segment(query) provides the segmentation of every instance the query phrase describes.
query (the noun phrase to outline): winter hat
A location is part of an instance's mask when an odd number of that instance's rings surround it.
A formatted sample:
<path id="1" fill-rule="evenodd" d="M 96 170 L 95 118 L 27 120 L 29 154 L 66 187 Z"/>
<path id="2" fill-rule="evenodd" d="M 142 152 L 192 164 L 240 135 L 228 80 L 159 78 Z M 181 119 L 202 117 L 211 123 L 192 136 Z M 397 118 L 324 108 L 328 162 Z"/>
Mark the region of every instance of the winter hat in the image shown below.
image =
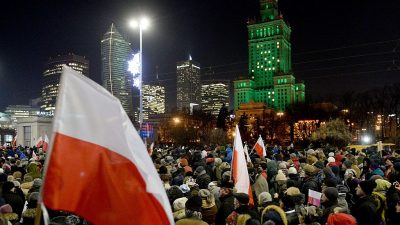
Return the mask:
<path id="1" fill-rule="evenodd" d="M 166 156 L 165 161 L 167 163 L 173 163 L 174 159 L 172 156 Z"/>
<path id="2" fill-rule="evenodd" d="M 288 174 L 297 174 L 297 172 L 296 168 L 292 167 L 291 166 L 288 170 Z"/>
<path id="3" fill-rule="evenodd" d="M 324 167 L 324 166 L 323 162 L 319 161 L 317 161 L 313 164 L 316 168 L 321 169 L 325 168 Z"/>
<path id="4" fill-rule="evenodd" d="M 200 173 L 205 170 L 203 166 L 198 166 L 195 171 L 194 174 L 194 175 L 198 175 Z"/>
<path id="5" fill-rule="evenodd" d="M 394 163 L 394 166 L 393 166 L 396 171 L 400 172 L 400 162 L 398 162 Z"/>
<path id="6" fill-rule="evenodd" d="M 202 199 L 202 208 L 210 208 L 214 206 L 215 206 L 215 200 L 214 196 L 209 190 L 205 189 L 201 189 L 198 194 Z"/>
<path id="7" fill-rule="evenodd" d="M 314 155 L 315 153 L 316 152 L 312 149 L 308 149 L 310 150 L 307 150 L 307 155 Z"/>
<path id="8" fill-rule="evenodd" d="M 376 186 L 375 190 L 378 191 L 386 191 L 391 187 L 391 183 L 389 181 L 382 179 L 377 179 L 376 181 L 375 179 Z"/>
<path id="9" fill-rule="evenodd" d="M 282 170 L 278 170 L 278 174 L 276 176 L 275 180 L 278 181 L 286 181 L 287 179 L 285 175 Z"/>
<path id="10" fill-rule="evenodd" d="M 33 183 L 32 188 L 37 188 L 41 187 L 43 182 L 42 183 L 42 179 L 38 178 L 34 179 Z"/>
<path id="11" fill-rule="evenodd" d="M 350 169 L 352 166 L 352 162 L 349 160 L 347 160 L 344 162 L 344 166 L 348 169 Z"/>
<path id="12" fill-rule="evenodd" d="M 338 195 L 338 190 L 336 188 L 332 187 L 329 187 L 325 188 L 323 192 L 325 196 L 326 196 L 329 201 L 333 202 L 337 201 Z"/>
<path id="13" fill-rule="evenodd" d="M 283 162 L 279 163 L 278 169 L 287 169 L 287 167 L 286 162 Z"/>
<path id="14" fill-rule="evenodd" d="M 306 164 L 303 169 L 305 173 L 305 174 L 310 176 L 314 174 L 315 170 L 314 166 L 307 164 Z"/>
<path id="15" fill-rule="evenodd" d="M 186 201 L 185 206 L 185 207 L 188 211 L 189 210 L 200 212 L 201 211 L 202 201 L 201 197 L 196 195 L 191 197 Z"/>
<path id="16" fill-rule="evenodd" d="M 245 193 L 233 193 L 233 195 L 237 200 L 239 202 L 242 204 L 247 205 L 249 202 L 249 195 Z"/>
<path id="17" fill-rule="evenodd" d="M 333 157 L 329 157 L 328 159 L 328 163 L 334 163 L 335 162 L 335 158 Z"/>
<path id="18" fill-rule="evenodd" d="M 190 190 L 189 186 L 187 184 L 183 184 L 179 186 L 179 189 L 183 192 L 181 193 L 185 193 L 184 194 L 189 192 Z"/>
<path id="19" fill-rule="evenodd" d="M 9 181 L 7 181 L 3 184 L 2 189 L 3 193 L 10 192 L 12 188 L 13 188 L 15 187 L 13 182 Z"/>
<path id="20" fill-rule="evenodd" d="M 15 187 L 16 187 L 20 188 L 21 186 L 20 182 L 18 181 L 13 181 Z"/>
<path id="21" fill-rule="evenodd" d="M 7 204 L 3 205 L 0 207 L 0 213 L 2 214 L 9 213 L 13 213 L 13 211 L 11 205 Z"/>
<path id="22" fill-rule="evenodd" d="M 330 213 L 327 219 L 327 225 L 355 225 L 357 224 L 356 219 L 352 216 L 348 214 L 342 213 Z"/>
<path id="23" fill-rule="evenodd" d="M 178 211 L 181 210 L 185 208 L 185 203 L 189 200 L 185 197 L 180 198 L 176 199 L 173 203 L 173 207 L 174 211 Z"/>
<path id="24" fill-rule="evenodd" d="M 291 187 L 287 189 L 286 194 L 286 195 L 291 196 L 297 196 L 301 195 L 301 194 L 300 190 L 296 187 Z"/>
<path id="25" fill-rule="evenodd" d="M 359 184 L 360 188 L 363 190 L 366 195 L 371 195 L 371 192 L 372 194 L 374 188 L 376 187 L 376 183 L 375 182 L 371 180 L 366 180 L 368 181 L 361 181 Z"/>
<path id="26" fill-rule="evenodd" d="M 164 166 L 161 166 L 159 169 L 159 174 L 167 174 L 168 173 L 168 169 Z"/>
<path id="27" fill-rule="evenodd" d="M 261 223 L 264 224 L 268 222 L 268 221 L 272 221 L 274 225 L 287 225 L 288 223 L 288 221 L 285 212 L 279 206 L 273 205 L 269 205 L 271 206 L 267 206 L 263 211 L 261 217 Z M 270 224 L 272 223 L 267 223 Z"/>
<path id="28" fill-rule="evenodd" d="M 330 152 L 328 155 L 328 157 L 334 157 L 335 155 L 335 153 L 334 152 Z"/>
<path id="29" fill-rule="evenodd" d="M 265 204 L 269 202 L 272 202 L 272 197 L 270 193 L 266 192 L 261 192 L 263 193 L 260 193 L 258 197 L 258 201 L 259 205 L 261 205 Z"/>

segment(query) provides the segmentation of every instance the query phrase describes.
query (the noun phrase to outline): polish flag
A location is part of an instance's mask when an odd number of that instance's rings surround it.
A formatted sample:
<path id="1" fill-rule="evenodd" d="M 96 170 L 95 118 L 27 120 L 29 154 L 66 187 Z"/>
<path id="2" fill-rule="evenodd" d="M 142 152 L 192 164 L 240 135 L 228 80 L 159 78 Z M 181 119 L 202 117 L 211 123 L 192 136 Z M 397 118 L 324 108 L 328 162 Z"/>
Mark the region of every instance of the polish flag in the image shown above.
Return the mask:
<path id="1" fill-rule="evenodd" d="M 53 131 L 52 140 L 48 153 L 48 162 L 46 159 L 44 182 L 41 197 L 45 206 L 54 210 L 66 211 L 75 214 L 96 225 L 123 224 L 134 224 L 143 225 L 147 224 L 168 225 L 175 224 L 168 198 L 161 181 L 141 139 L 121 105 L 120 101 L 99 85 L 68 67 L 64 66 L 53 124 Z"/>
<path id="2" fill-rule="evenodd" d="M 247 144 L 245 144 L 244 149 L 244 154 L 245 152 L 247 162 L 251 162 L 251 160 L 249 156 L 248 148 Z"/>
<path id="3" fill-rule="evenodd" d="M 42 148 L 43 146 L 43 139 L 41 135 L 37 140 L 36 143 L 35 147 L 36 146 L 38 148 Z"/>
<path id="4" fill-rule="evenodd" d="M 320 202 L 322 194 L 322 193 L 309 189 L 308 196 L 308 203 L 316 206 L 320 206 Z"/>
<path id="5" fill-rule="evenodd" d="M 12 141 L 12 146 L 13 148 L 16 147 L 17 136 L 16 134 Z"/>
<path id="6" fill-rule="evenodd" d="M 255 149 L 257 154 L 258 154 L 260 158 L 264 158 L 266 156 L 266 152 L 264 143 L 261 137 L 261 135 L 260 135 L 254 147 L 252 148 Z"/>
<path id="7" fill-rule="evenodd" d="M 149 148 L 149 155 L 151 156 L 153 152 L 154 147 L 154 143 L 153 141 Z"/>
<path id="8" fill-rule="evenodd" d="M 32 158 L 36 160 L 38 160 L 38 156 L 36 155 L 35 151 L 32 151 Z"/>
<path id="9" fill-rule="evenodd" d="M 48 134 L 45 134 L 44 139 L 42 146 L 42 149 L 45 153 L 47 151 L 49 143 L 49 139 L 47 135 Z"/>
<path id="10" fill-rule="evenodd" d="M 249 206 L 254 206 L 254 202 L 253 198 L 252 193 L 247 166 L 244 149 L 243 147 L 239 129 L 237 124 L 236 126 L 235 133 L 236 133 L 234 141 L 234 147 L 232 163 L 232 173 L 234 181 L 234 186 L 236 189 L 238 193 L 247 193 L 249 196 L 250 201 L 249 202 Z"/>

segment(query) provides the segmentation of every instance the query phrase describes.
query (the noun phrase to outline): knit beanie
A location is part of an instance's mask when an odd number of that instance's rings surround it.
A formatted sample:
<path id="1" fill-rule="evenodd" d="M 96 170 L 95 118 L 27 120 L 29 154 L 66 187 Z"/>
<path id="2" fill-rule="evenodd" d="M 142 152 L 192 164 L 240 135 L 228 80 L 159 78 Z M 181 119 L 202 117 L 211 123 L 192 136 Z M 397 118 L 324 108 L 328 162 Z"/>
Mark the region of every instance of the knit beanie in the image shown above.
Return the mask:
<path id="1" fill-rule="evenodd" d="M 191 197 L 186 201 L 185 206 L 185 208 L 189 210 L 196 211 L 200 212 L 201 211 L 202 201 L 201 197 L 196 195 Z"/>
<path id="2" fill-rule="evenodd" d="M 338 190 L 336 188 L 332 187 L 329 187 L 325 188 L 323 192 L 325 196 L 326 196 L 329 201 L 333 202 L 337 201 L 338 197 Z"/>
<path id="3" fill-rule="evenodd" d="M 306 164 L 303 169 L 305 173 L 305 174 L 310 176 L 314 174 L 315 170 L 314 166 L 307 164 Z"/>
<path id="4" fill-rule="evenodd" d="M 260 193 L 258 197 L 258 201 L 259 205 L 262 205 L 268 202 L 272 202 L 272 197 L 270 193 L 266 192 L 261 192 L 263 193 Z"/>
<path id="5" fill-rule="evenodd" d="M 292 167 L 291 166 L 288 170 L 288 174 L 297 174 L 297 172 L 296 168 Z"/>
<path id="6" fill-rule="evenodd" d="M 335 162 L 335 158 L 331 157 L 328 158 L 328 163 L 332 163 Z"/>
<path id="7" fill-rule="evenodd" d="M 356 219 L 352 216 L 348 214 L 342 213 L 330 213 L 327 220 L 327 225 L 355 225 L 357 224 Z"/>
<path id="8" fill-rule="evenodd" d="M 180 198 L 176 199 L 173 203 L 173 207 L 174 211 L 178 211 L 184 209 L 185 207 L 185 203 L 186 203 L 188 199 L 185 197 Z"/>
<path id="9" fill-rule="evenodd" d="M 287 179 L 285 175 L 282 170 L 278 170 L 278 174 L 276 176 L 275 180 L 278 181 L 286 181 Z"/>
<path id="10" fill-rule="evenodd" d="M 377 179 L 375 180 L 376 186 L 375 190 L 378 191 L 386 191 L 391 187 L 391 183 L 389 181 L 382 179 Z"/>
<path id="11" fill-rule="evenodd" d="M 371 192 L 372 194 L 374 188 L 376 187 L 376 183 L 375 182 L 371 180 L 366 180 L 368 181 L 361 181 L 359 184 L 360 188 L 363 190 L 366 195 L 371 195 Z"/>
<path id="12" fill-rule="evenodd" d="M 300 188 L 295 187 L 291 187 L 287 189 L 286 194 L 286 195 L 291 196 L 297 196 L 301 195 L 301 193 L 299 189 Z"/>

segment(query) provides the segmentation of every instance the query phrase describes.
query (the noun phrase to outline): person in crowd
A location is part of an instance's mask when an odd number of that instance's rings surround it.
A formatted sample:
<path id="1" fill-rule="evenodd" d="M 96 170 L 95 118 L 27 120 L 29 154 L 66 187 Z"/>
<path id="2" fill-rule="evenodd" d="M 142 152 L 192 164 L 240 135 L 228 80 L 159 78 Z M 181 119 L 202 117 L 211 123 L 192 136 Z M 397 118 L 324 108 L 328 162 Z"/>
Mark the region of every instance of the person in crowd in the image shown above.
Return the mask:
<path id="1" fill-rule="evenodd" d="M 315 169 L 314 166 L 307 164 L 306 164 L 303 169 L 305 173 L 305 175 L 302 186 L 301 191 L 305 196 L 305 199 L 308 199 L 308 191 L 310 190 L 319 191 L 320 189 L 320 188 L 315 177 L 314 176 Z"/>
<path id="2" fill-rule="evenodd" d="M 201 197 L 202 201 L 202 207 L 201 205 L 202 213 L 202 219 L 206 222 L 211 225 L 214 225 L 217 212 L 218 211 L 214 196 L 209 190 L 205 189 L 201 189 L 199 192 L 199 196 Z"/>
<path id="3" fill-rule="evenodd" d="M 232 183 L 228 181 L 224 181 L 221 185 L 220 192 L 220 200 L 221 204 L 220 208 L 219 208 L 216 216 L 215 223 L 217 225 L 225 225 L 226 223 L 225 221 L 227 217 L 231 214 L 234 209 L 234 204 L 233 187 L 233 183 Z"/>
<path id="4" fill-rule="evenodd" d="M 356 218 L 358 225 L 379 225 L 379 217 L 375 200 L 371 196 L 372 193 L 376 185 L 375 181 L 369 180 L 365 181 L 361 181 L 358 185 L 356 189 L 356 194 L 358 198 L 351 210 L 352 215 Z"/>
<path id="5" fill-rule="evenodd" d="M 176 222 L 176 225 L 207 225 L 209 224 L 202 220 L 202 215 L 201 211 L 202 201 L 201 197 L 197 196 L 192 196 L 186 201 L 185 206 L 185 218 L 181 219 Z"/>
<path id="6" fill-rule="evenodd" d="M 338 198 L 339 194 L 337 189 L 334 187 L 328 187 L 323 190 L 321 198 L 321 204 L 323 207 L 323 213 L 320 219 L 320 223 L 323 224 L 325 224 L 329 215 L 329 214 L 333 213 L 335 208 L 338 207 Z"/>
<path id="7" fill-rule="evenodd" d="M 249 208 L 249 195 L 245 193 L 233 193 L 234 199 L 235 197 L 234 204 L 235 208 L 233 212 L 226 218 L 226 224 L 229 225 L 238 225 L 238 222 L 242 216 L 250 217 L 250 218 L 258 220 L 260 219 L 258 213 Z"/>

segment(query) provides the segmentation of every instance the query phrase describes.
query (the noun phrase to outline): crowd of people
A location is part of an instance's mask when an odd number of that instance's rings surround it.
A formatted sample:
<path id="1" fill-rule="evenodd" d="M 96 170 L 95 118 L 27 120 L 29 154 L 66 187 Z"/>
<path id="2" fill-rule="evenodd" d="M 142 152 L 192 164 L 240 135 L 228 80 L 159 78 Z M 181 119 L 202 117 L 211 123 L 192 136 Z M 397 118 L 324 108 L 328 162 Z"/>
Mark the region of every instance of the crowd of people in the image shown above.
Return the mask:
<path id="1" fill-rule="evenodd" d="M 151 157 L 162 181 L 171 205 L 176 225 L 296 225 L 301 224 L 342 225 L 396 225 L 400 219 L 400 150 L 379 152 L 372 150 L 358 152 L 354 150 L 325 148 L 297 150 L 291 146 L 286 149 L 278 148 L 267 148 L 266 157 L 259 157 L 255 151 L 251 151 L 247 165 L 252 194 L 237 192 L 231 171 L 233 151 L 231 145 L 223 146 L 217 145 L 192 148 L 160 146 L 153 151 Z M 34 224 L 39 193 L 42 182 L 42 170 L 46 155 L 41 149 L 16 147 L 18 148 L 7 147 L 0 150 L 0 224 Z M 89 224 L 85 221 L 67 213 L 50 211 L 52 218 L 61 218 L 59 222 L 53 219 L 53 224 Z M 310 204 L 309 189 L 321 193 L 319 204 Z"/>
<path id="2" fill-rule="evenodd" d="M 369 150 L 359 152 L 353 150 L 327 148 L 309 149 L 298 151 L 293 148 L 283 149 L 279 148 L 267 149 L 267 156 L 260 158 L 254 151 L 250 155 L 251 161 L 247 165 L 252 195 L 236 192 L 233 177 L 231 173 L 232 149 L 231 145 L 223 146 L 217 146 L 197 148 L 159 148 L 153 151 L 151 156 L 162 181 L 170 202 L 175 220 L 177 225 L 258 225 L 295 225 L 299 224 L 344 225 L 394 225 L 399 223 L 400 215 L 400 150 L 379 152 Z M 321 193 L 320 204 L 309 204 L 309 189 Z"/>

